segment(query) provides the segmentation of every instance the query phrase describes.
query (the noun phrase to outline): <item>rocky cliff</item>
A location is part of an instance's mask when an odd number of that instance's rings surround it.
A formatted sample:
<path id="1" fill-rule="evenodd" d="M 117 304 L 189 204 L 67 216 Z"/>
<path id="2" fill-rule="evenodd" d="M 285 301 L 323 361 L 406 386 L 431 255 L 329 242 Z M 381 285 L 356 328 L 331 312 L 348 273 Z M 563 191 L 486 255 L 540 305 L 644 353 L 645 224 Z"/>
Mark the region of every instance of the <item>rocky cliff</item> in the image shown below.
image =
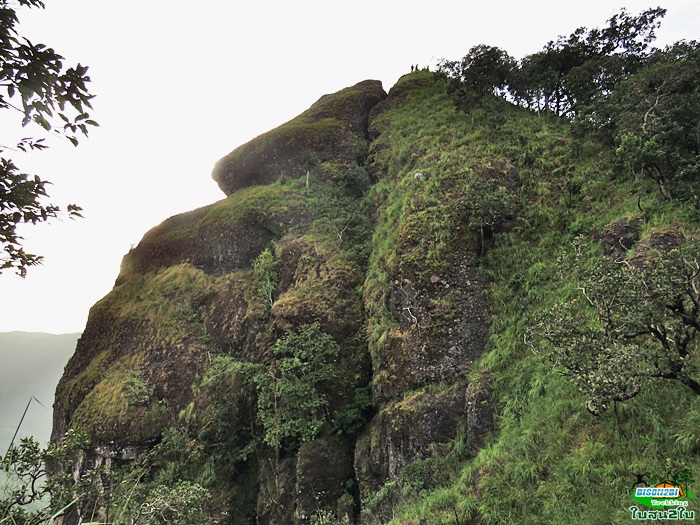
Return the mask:
<path id="1" fill-rule="evenodd" d="M 124 258 L 114 289 L 92 308 L 87 325 L 56 392 L 53 439 L 74 428 L 84 431 L 91 442 L 75 463 L 61 467 L 76 481 L 77 508 L 61 522 L 69 525 L 88 518 L 116 524 L 423 524 L 570 523 L 573 518 L 590 525 L 630 520 L 630 487 L 642 471 L 664 476 L 700 469 L 700 399 L 668 372 L 654 375 L 651 359 L 630 369 L 635 351 L 653 351 L 653 340 L 626 341 L 622 354 L 588 345 L 586 331 L 602 328 L 591 309 L 602 289 L 615 319 L 626 319 L 652 298 L 668 296 L 682 284 L 690 295 L 642 313 L 644 319 L 665 312 L 697 312 L 697 254 L 680 257 L 685 273 L 657 295 L 647 290 L 662 277 L 642 278 L 643 293 L 627 296 L 619 286 L 621 271 L 649 271 L 700 235 L 693 200 L 669 202 L 652 179 L 646 180 L 620 162 L 616 151 L 581 124 L 518 107 L 491 95 L 458 111 L 445 81 L 424 70 L 403 76 L 387 95 L 377 81 L 366 81 L 322 98 L 300 116 L 234 150 L 215 165 L 213 176 L 228 197 L 211 205 L 170 218 L 151 230 Z M 687 355 L 670 365 L 697 369 L 697 341 L 686 331 Z M 536 342 L 553 333 L 571 353 L 564 364 L 555 344 Z"/>
<path id="2" fill-rule="evenodd" d="M 302 115 L 234 150 L 215 165 L 213 176 L 228 198 L 206 207 L 173 217 L 148 232 L 138 246 L 125 256 L 113 291 L 92 308 L 85 331 L 57 389 L 53 437 L 58 440 L 70 427 L 86 431 L 92 446 L 74 470 L 74 476 L 100 464 L 115 472 L 141 465 L 140 487 L 171 485 L 185 479 L 210 491 L 205 511 L 211 523 L 306 523 L 325 512 L 357 523 L 365 506 L 407 466 L 448 454 L 459 436 L 473 456 L 493 428 L 490 374 L 471 370 L 486 345 L 490 312 L 484 280 L 477 267 L 495 232 L 508 228 L 517 212 L 515 196 L 522 181 L 517 166 L 505 155 L 475 146 L 454 130 L 466 120 L 453 110 L 441 81 L 425 71 L 403 77 L 387 96 L 378 81 L 366 81 L 321 99 Z M 498 196 L 484 214 L 483 195 Z M 149 499 L 148 490 L 140 488 L 141 501 Z M 102 513 L 106 504 L 90 500 Z"/>

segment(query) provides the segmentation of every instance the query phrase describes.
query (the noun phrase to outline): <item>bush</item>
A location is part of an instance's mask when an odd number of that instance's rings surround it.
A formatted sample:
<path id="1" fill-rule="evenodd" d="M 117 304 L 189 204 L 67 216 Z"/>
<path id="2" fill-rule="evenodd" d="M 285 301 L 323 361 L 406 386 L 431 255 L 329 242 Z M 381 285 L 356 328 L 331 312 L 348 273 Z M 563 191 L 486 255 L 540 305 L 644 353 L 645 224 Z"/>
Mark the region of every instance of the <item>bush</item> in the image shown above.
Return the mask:
<path id="1" fill-rule="evenodd" d="M 158 486 L 149 493 L 147 501 L 142 504 L 138 517 L 134 520 L 135 525 L 208 525 L 210 520 L 203 508 L 210 497 L 209 491 L 199 485 L 185 481 L 180 481 L 173 487 L 162 485 Z"/>
<path id="2" fill-rule="evenodd" d="M 123 383 L 123 388 L 122 392 L 130 406 L 148 405 L 154 393 L 154 387 L 150 385 L 144 380 L 142 372 L 138 371 L 130 371 L 126 376 Z"/>

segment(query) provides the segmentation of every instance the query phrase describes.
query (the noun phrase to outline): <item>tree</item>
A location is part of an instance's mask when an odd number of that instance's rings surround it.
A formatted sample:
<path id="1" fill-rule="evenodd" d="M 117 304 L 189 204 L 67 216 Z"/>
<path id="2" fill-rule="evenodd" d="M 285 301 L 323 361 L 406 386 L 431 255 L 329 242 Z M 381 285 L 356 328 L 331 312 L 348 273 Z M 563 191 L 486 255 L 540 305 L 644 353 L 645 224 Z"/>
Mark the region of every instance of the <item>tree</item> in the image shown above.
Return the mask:
<path id="1" fill-rule="evenodd" d="M 593 118 L 599 101 L 609 95 L 617 83 L 636 71 L 643 65 L 649 54 L 648 48 L 655 37 L 655 31 L 665 13 L 664 8 L 648 9 L 636 16 L 628 14 L 624 9 L 608 20 L 608 26 L 602 29 L 577 28 L 570 36 L 561 36 L 555 41 L 550 41 L 542 51 L 524 57 L 515 73 L 511 93 L 516 100 L 530 107 L 549 110 L 561 116 Z"/>
<path id="2" fill-rule="evenodd" d="M 664 8 L 648 9 L 635 17 L 623 10 L 609 19 L 607 27 L 600 29 L 579 28 L 568 36 L 560 36 L 555 40 L 548 42 L 542 51 L 526 56 L 518 63 L 504 51 L 496 47 L 481 45 L 473 47 L 461 61 L 440 60 L 437 71 L 448 79 L 448 89 L 463 110 L 470 111 L 489 93 L 506 95 L 519 104 L 539 110 L 548 110 L 558 115 L 592 120 L 597 110 L 597 103 L 608 95 L 617 83 L 640 68 L 649 55 L 649 46 L 655 37 L 654 33 L 665 13 Z"/>
<path id="3" fill-rule="evenodd" d="M 278 507 L 281 494 L 280 477 L 280 461 L 283 448 L 293 449 L 316 438 L 329 418 L 327 413 L 329 404 L 326 392 L 334 375 L 334 362 L 340 351 L 339 346 L 332 337 L 321 330 L 318 323 L 300 326 L 296 332 L 290 331 L 275 343 L 273 360 L 266 366 L 260 366 L 251 378 L 257 393 L 257 416 L 264 430 L 263 441 L 274 450 L 275 464 L 270 460 L 274 482 L 274 493 L 262 484 L 273 504 Z"/>
<path id="4" fill-rule="evenodd" d="M 481 254 L 484 254 L 487 231 L 513 214 L 515 206 L 514 197 L 504 186 L 498 186 L 494 180 L 482 178 L 475 178 L 470 183 L 465 192 L 463 200 L 469 226 L 479 231 L 481 243 Z"/>
<path id="5" fill-rule="evenodd" d="M 17 29 L 18 19 L 15 6 L 30 8 L 44 8 L 42 0 L 0 0 L 0 109 L 20 113 L 22 126 L 33 123 L 41 127 L 44 133 L 58 134 L 77 146 L 79 135 L 88 136 L 89 126 L 98 126 L 86 110 L 92 108 L 90 101 L 93 97 L 86 88 L 91 79 L 87 76 L 88 68 L 80 65 L 64 69 L 63 57 L 43 44 L 35 44 L 19 35 Z M 28 268 L 41 262 L 41 257 L 25 251 L 16 227 L 21 224 L 36 224 L 59 216 L 63 211 L 57 206 L 46 202 L 48 182 L 35 175 L 24 173 L 8 155 L 9 151 L 38 151 L 46 148 L 43 138 L 27 137 L 14 146 L 0 145 L 0 244 L 4 253 L 0 256 L 0 272 L 13 268 L 23 277 Z M 79 217 L 81 209 L 75 205 L 69 205 L 66 210 L 68 217 Z"/>
<path id="6" fill-rule="evenodd" d="M 498 94 L 505 90 L 517 62 L 504 51 L 496 46 L 478 45 L 471 48 L 466 56 L 460 62 L 442 60 L 438 66 L 438 72 L 450 79 L 448 87 L 455 97 L 458 104 L 462 109 L 471 110 L 486 94 Z"/>
<path id="7" fill-rule="evenodd" d="M 695 395 L 700 395 L 700 383 L 697 379 L 693 359 L 700 330 L 700 242 L 696 241 L 667 252 L 626 263 L 600 256 L 590 268 L 583 268 L 577 261 L 585 260 L 581 246 L 577 245 L 572 259 L 562 261 L 562 275 L 573 273 L 577 281 L 576 294 L 558 303 L 542 314 L 530 327 L 527 338 L 535 349 L 544 351 L 556 367 L 575 382 L 586 397 L 588 410 L 597 415 L 605 411 L 611 403 L 628 400 L 639 394 L 645 381 L 652 379 L 674 380 L 684 385 Z"/>
<path id="8" fill-rule="evenodd" d="M 320 164 L 320 160 L 317 154 L 313 151 L 309 150 L 305 150 L 301 156 L 301 161 L 303 166 L 306 170 L 305 186 L 308 190 L 310 181 L 310 171 Z"/>
<path id="9" fill-rule="evenodd" d="M 265 430 L 264 442 L 278 450 L 282 447 L 284 441 L 296 445 L 313 440 L 320 432 L 327 419 L 328 398 L 325 392 L 328 382 L 334 375 L 334 362 L 340 351 L 339 347 L 332 337 L 321 330 L 318 323 L 301 326 L 296 332 L 289 332 L 275 343 L 274 358 L 270 364 L 259 371 L 253 378 L 258 396 L 258 416 Z"/>
<path id="10" fill-rule="evenodd" d="M 47 468 L 49 463 L 54 466 L 62 466 L 66 472 L 70 472 L 70 467 L 88 444 L 86 436 L 82 433 L 71 430 L 60 441 L 51 443 L 44 449 L 32 438 L 22 439 L 19 445 L 11 445 L 4 458 L 0 458 L 0 470 L 6 477 L 4 494 L 0 495 L 0 525 L 37 525 L 47 523 L 52 523 L 54 519 L 76 509 L 77 500 L 73 497 L 78 489 L 88 492 L 89 488 L 85 484 L 85 479 L 81 480 L 79 487 L 70 475 L 49 475 Z M 46 500 L 47 496 L 51 498 L 50 504 Z"/>
<path id="11" fill-rule="evenodd" d="M 538 111 L 547 109 L 557 89 L 559 75 L 552 63 L 553 55 L 543 51 L 524 57 L 512 72 L 510 84 L 510 92 L 516 103 Z"/>
<path id="12" fill-rule="evenodd" d="M 700 207 L 700 198 L 697 194 L 697 181 L 700 174 L 700 90 L 696 81 L 700 73 L 700 44 L 696 42 L 679 42 L 663 50 L 658 50 L 652 54 L 646 66 L 621 84 L 611 98 L 611 108 L 608 112 L 614 118 L 616 151 L 617 157 L 628 171 L 634 174 L 643 174 L 656 182 L 663 196 L 668 199 L 674 198 L 695 201 L 696 207 Z"/>

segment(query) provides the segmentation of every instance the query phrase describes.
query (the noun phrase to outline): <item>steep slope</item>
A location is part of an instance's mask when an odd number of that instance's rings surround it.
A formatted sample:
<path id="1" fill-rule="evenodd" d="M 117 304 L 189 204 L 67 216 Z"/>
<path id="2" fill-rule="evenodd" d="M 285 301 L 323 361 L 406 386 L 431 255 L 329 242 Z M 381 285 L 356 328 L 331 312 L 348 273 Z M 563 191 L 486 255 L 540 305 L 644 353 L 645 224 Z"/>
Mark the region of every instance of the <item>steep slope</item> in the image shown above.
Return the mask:
<path id="1" fill-rule="evenodd" d="M 323 98 L 305 114 L 230 154 L 216 169 L 232 195 L 221 202 L 171 218 L 152 230 L 124 259 L 114 290 L 92 308 L 87 327 L 58 387 L 55 409 L 54 439 L 73 426 L 87 432 L 93 444 L 81 471 L 106 463 L 108 470 L 142 455 L 160 443 L 157 453 L 181 455 L 174 459 L 188 473 L 177 473 L 207 486 L 214 495 L 210 510 L 214 519 L 234 523 L 307 521 L 319 504 L 311 494 L 325 493 L 323 505 L 336 507 L 338 500 L 354 508 L 351 442 L 368 409 L 369 357 L 366 349 L 361 292 L 369 219 L 362 197 L 370 182 L 362 165 L 367 152 L 366 127 L 370 107 L 386 96 L 378 82 L 369 81 Z M 307 334 L 306 345 L 320 339 L 337 346 L 329 373 L 308 387 L 318 403 L 297 415 L 289 408 L 286 434 L 277 431 L 281 421 L 275 396 L 274 429 L 265 423 L 262 398 L 289 376 L 277 368 L 276 344 L 302 334 Z M 195 459 L 171 448 L 175 433 L 179 439 L 193 439 L 201 448 L 203 464 L 186 465 Z M 279 162 L 290 162 L 308 151 L 315 161 L 303 173 L 279 172 Z M 330 446 L 331 460 L 304 452 Z M 254 161 L 256 173 L 240 173 L 240 164 Z M 317 471 L 308 487 L 302 488 L 309 471 Z M 316 425 L 304 426 L 304 417 L 313 418 Z M 244 153 L 253 146 L 257 156 Z M 329 362 L 315 364 L 329 369 Z"/>
<path id="2" fill-rule="evenodd" d="M 472 227 L 468 198 L 474 181 L 481 181 L 504 196 L 504 207 L 488 228 L 500 226 L 515 213 L 514 189 L 519 185 L 519 173 L 505 157 L 482 153 L 466 141 L 449 149 L 439 142 L 443 139 L 441 128 L 460 122 L 463 117 L 455 113 L 440 81 L 427 73 L 416 73 L 403 79 L 390 93 L 388 98 L 374 109 L 370 132 L 374 138 L 370 151 L 370 170 L 376 181 L 371 193 L 377 215 L 364 294 L 368 318 L 368 335 L 373 364 L 373 399 L 379 411 L 359 438 L 354 462 L 363 500 L 367 500 L 412 461 L 427 458 L 435 449 L 447 452 L 447 444 L 455 439 L 475 391 L 483 391 L 488 399 L 488 378 L 479 378 L 469 385 L 470 368 L 483 351 L 488 330 L 489 308 L 484 282 L 477 271 L 477 261 L 487 245 L 486 233 Z M 489 405 L 486 401 L 473 416 L 488 431 L 491 425 Z M 476 448 L 482 437 L 480 431 L 471 442 Z"/>
<path id="3" fill-rule="evenodd" d="M 571 301 L 579 284 L 562 269 L 575 241 L 587 243 L 575 264 L 588 268 L 601 253 L 634 262 L 664 249 L 663 240 L 695 235 L 694 211 L 665 203 L 651 183 L 622 183 L 609 150 L 592 139 L 574 135 L 568 123 L 487 97 L 467 115 L 456 110 L 442 80 L 423 70 L 403 77 L 386 95 L 373 80 L 324 97 L 301 116 L 233 151 L 218 163 L 212 174 L 229 197 L 210 206 L 174 217 L 155 228 L 125 257 L 114 291 L 93 307 L 86 329 L 56 393 L 54 440 L 72 426 L 86 431 L 93 442 L 77 472 L 105 464 L 114 477 L 82 502 L 82 513 L 108 512 L 115 523 L 127 522 L 165 499 L 189 508 L 188 523 L 570 523 L 572 508 L 585 524 L 628 519 L 630 472 L 697 466 L 697 404 L 679 384 L 648 384 L 642 395 L 596 418 L 587 411 L 585 398 L 526 337 L 528 327 L 557 301 Z M 689 424 L 664 411 L 664 398 L 689 409 Z M 682 456 L 670 458 L 663 445 L 674 442 Z M 111 499 L 100 498 L 109 485 Z"/>
<path id="4" fill-rule="evenodd" d="M 423 218 L 425 207 L 417 205 L 421 184 L 432 174 L 442 191 L 431 203 L 435 208 L 449 201 L 450 191 L 443 189 L 455 172 L 469 185 L 458 200 L 443 209 L 440 221 L 432 222 L 408 243 L 424 269 L 427 255 L 448 236 L 451 212 L 461 208 L 463 224 L 483 233 L 477 275 L 486 284 L 490 322 L 484 354 L 471 364 L 458 434 L 446 455 L 437 447 L 407 463 L 392 450 L 410 451 L 426 428 L 413 420 L 394 440 L 401 445 L 389 447 L 391 432 L 416 414 L 411 402 L 441 389 L 442 385 L 423 387 L 404 394 L 395 411 L 390 400 L 365 430 L 366 450 L 378 452 L 356 470 L 361 480 L 363 465 L 373 477 L 389 481 L 363 494 L 363 523 L 421 524 L 514 523 L 625 523 L 631 520 L 632 488 L 644 472 L 648 482 L 699 469 L 697 416 L 700 399 L 682 382 L 641 378 L 641 393 L 623 402 L 611 400 L 605 412 L 589 413 L 590 382 L 576 380 L 576 368 L 587 360 L 585 340 L 579 342 L 578 359 L 569 370 L 556 363 L 551 347 L 535 344 L 531 330 L 543 319 L 566 322 L 551 314 L 564 305 L 586 304 L 592 291 L 581 287 L 581 274 L 598 275 L 601 260 L 629 269 L 648 266 L 675 248 L 698 240 L 697 211 L 691 203 L 666 200 L 652 179 L 629 179 L 611 149 L 578 132 L 567 121 L 524 111 L 497 100 L 487 100 L 462 117 L 450 112 L 442 92 L 429 84 L 420 89 L 421 97 L 413 101 L 408 89 L 399 106 L 381 115 L 375 125 L 385 124 L 391 140 L 373 142 L 374 161 L 400 177 L 390 185 L 376 184 L 372 191 L 383 199 L 387 228 L 379 221 L 374 240 L 384 257 L 371 260 L 365 295 L 370 294 L 371 347 L 376 370 L 389 359 L 377 360 L 398 330 L 386 331 L 391 321 L 391 286 L 402 283 L 390 269 L 403 266 L 402 233 Z M 385 434 L 374 429 L 385 412 L 395 422 Z M 614 299 L 624 281 L 609 281 L 609 304 L 615 309 Z M 492 170 L 500 174 L 498 184 L 475 184 L 472 173 L 487 181 Z M 613 369 L 596 384 L 601 389 L 620 380 Z M 562 326 L 562 333 L 572 341 L 582 326 Z M 697 370 L 697 343 L 685 358 Z M 697 288 L 696 270 L 680 280 Z M 460 253 L 452 246 L 435 261 Z M 697 269 L 698 259 L 688 257 L 682 263 Z M 403 382 L 415 373 L 412 368 L 397 376 Z M 456 307 L 451 315 L 460 315 L 465 307 Z M 625 316 L 629 310 L 611 314 Z"/>

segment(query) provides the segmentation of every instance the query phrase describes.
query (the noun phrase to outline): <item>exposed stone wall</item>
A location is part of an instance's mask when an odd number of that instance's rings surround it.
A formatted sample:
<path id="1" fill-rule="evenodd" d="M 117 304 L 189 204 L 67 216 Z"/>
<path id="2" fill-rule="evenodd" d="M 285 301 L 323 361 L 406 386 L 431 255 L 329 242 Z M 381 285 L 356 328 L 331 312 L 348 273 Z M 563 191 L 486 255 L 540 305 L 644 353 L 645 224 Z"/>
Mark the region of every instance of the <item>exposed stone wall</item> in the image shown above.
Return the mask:
<path id="1" fill-rule="evenodd" d="M 341 346 L 336 367 L 343 372 L 335 384 L 326 385 L 330 420 L 349 409 L 356 391 L 373 389 L 372 406 L 357 409 L 375 415 L 358 435 L 329 425 L 318 438 L 301 446 L 290 444 L 277 452 L 263 446 L 237 466 L 237 475 L 215 500 L 223 517 L 228 495 L 239 494 L 259 524 L 308 524 L 312 515 L 322 508 L 358 521 L 361 502 L 415 460 L 445 452 L 466 421 L 468 447 L 475 453 L 492 427 L 489 378 L 468 382 L 471 367 L 483 351 L 488 332 L 489 310 L 485 283 L 477 271 L 478 259 L 485 249 L 483 236 L 467 226 L 467 219 L 455 211 L 449 242 L 451 251 L 439 268 L 427 268 L 415 245 L 425 226 L 417 221 L 398 233 L 398 258 L 388 270 L 386 298 L 391 325 L 385 345 L 377 353 L 373 370 L 367 344 L 367 315 L 361 298 L 366 266 L 358 247 L 344 245 L 341 234 L 331 242 L 318 240 L 326 233 L 314 229 L 315 213 L 303 189 L 275 182 L 284 176 L 297 179 L 308 173 L 329 185 L 349 170 L 368 167 L 376 181 L 384 175 L 381 165 L 367 163 L 368 141 L 382 134 L 373 121 L 410 98 L 410 88 L 402 87 L 387 97 L 378 81 L 366 81 L 332 95 L 326 95 L 299 117 L 241 146 L 218 162 L 212 174 L 229 198 L 171 218 L 151 230 L 124 259 L 114 290 L 93 307 L 84 333 L 57 389 L 53 439 L 75 425 L 89 432 L 93 449 L 76 468 L 77 476 L 88 467 L 128 462 L 153 447 L 167 428 L 181 426 L 181 412 L 194 403 L 204 411 L 216 393 L 196 388 L 216 355 L 226 355 L 242 362 L 264 365 L 272 360 L 274 343 L 288 331 L 315 322 Z M 272 249 L 277 263 L 275 288 L 271 304 L 264 306 L 258 292 L 259 281 L 251 265 L 264 249 Z M 255 388 L 232 381 L 229 388 L 247 389 L 248 406 L 232 404 L 227 414 L 232 426 L 261 433 L 254 411 Z M 517 173 L 512 166 L 499 166 L 493 170 L 506 186 L 517 184 Z M 128 401 L 128 378 L 147 394 L 138 402 Z"/>

